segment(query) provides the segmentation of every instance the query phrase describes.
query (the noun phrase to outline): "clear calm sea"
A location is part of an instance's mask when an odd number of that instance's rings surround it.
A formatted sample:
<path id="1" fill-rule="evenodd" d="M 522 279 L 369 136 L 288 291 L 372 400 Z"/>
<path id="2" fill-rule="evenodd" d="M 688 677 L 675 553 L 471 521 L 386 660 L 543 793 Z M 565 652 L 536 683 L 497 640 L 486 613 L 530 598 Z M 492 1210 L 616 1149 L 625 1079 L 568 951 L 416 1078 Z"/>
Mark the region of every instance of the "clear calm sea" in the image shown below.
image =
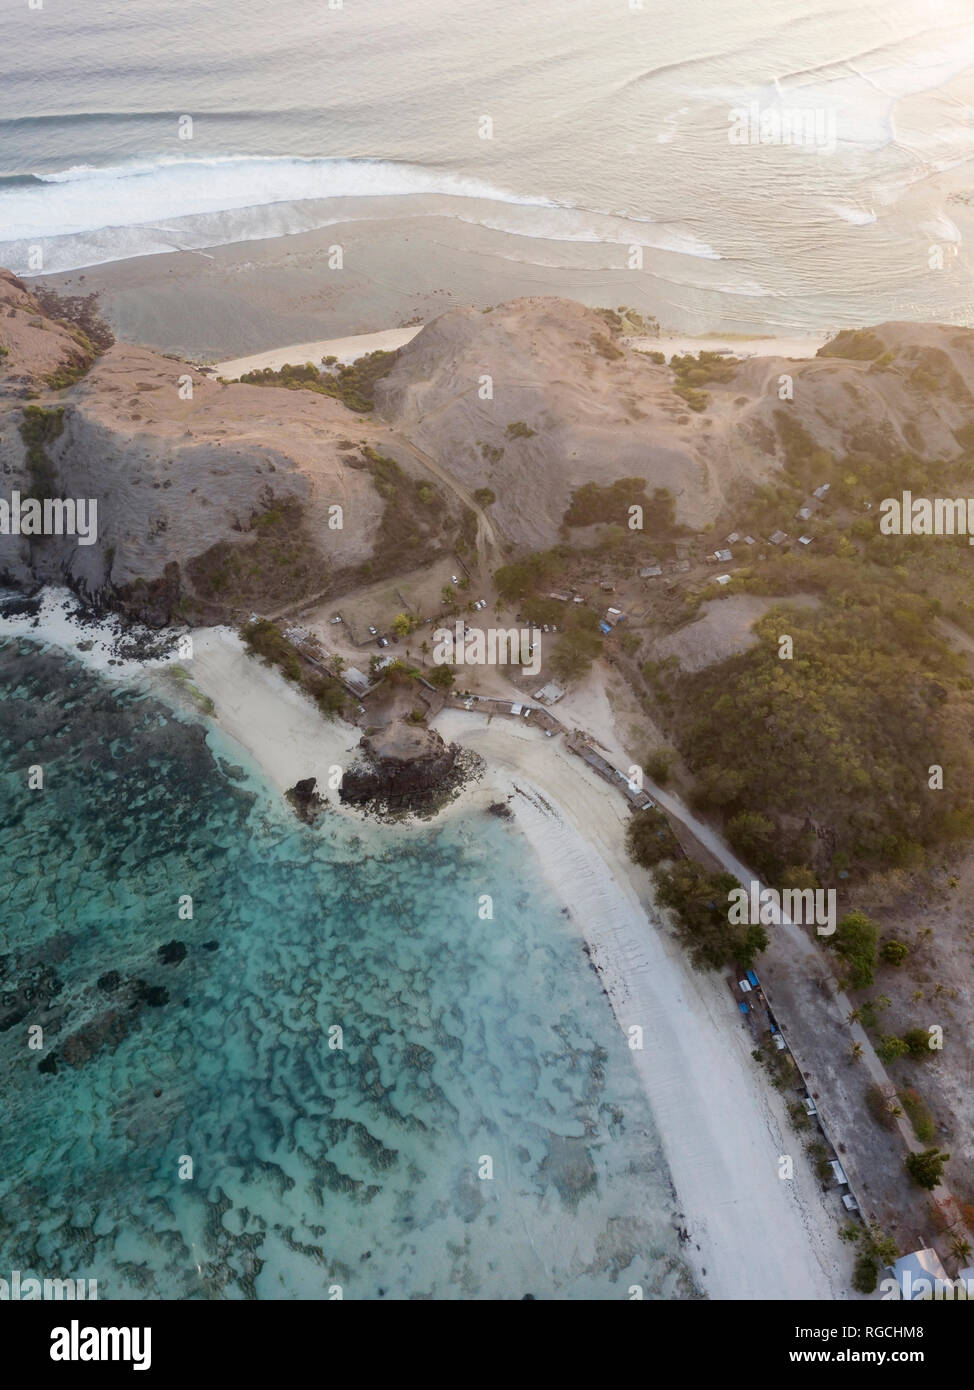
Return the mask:
<path id="1" fill-rule="evenodd" d="M 47 272 L 151 252 L 280 234 L 351 216 L 357 199 L 370 218 L 422 209 L 512 232 L 524 259 L 552 257 L 551 243 L 587 242 L 603 249 L 605 266 L 622 266 L 632 244 L 644 247 L 643 270 L 670 324 L 679 325 L 687 300 L 709 290 L 741 327 L 807 329 L 893 317 L 974 322 L 969 262 L 963 233 L 974 153 L 974 13 L 968 0 L 600 0 L 410 0 L 295 0 L 271 6 L 264 0 L 46 0 L 38 11 L 24 1 L 0 15 L 0 261 L 26 273 L 31 247 L 42 246 Z M 773 113 L 807 110 L 818 124 L 810 144 L 729 144 L 729 112 Z"/>
<path id="2" fill-rule="evenodd" d="M 517 831 L 488 814 L 458 818 L 420 835 L 344 820 L 310 831 L 227 745 L 130 686 L 122 689 L 52 649 L 14 637 L 0 641 L 0 1075 L 0 1276 L 97 1278 L 100 1297 L 230 1298 L 462 1298 L 627 1298 L 634 1283 L 649 1297 L 695 1297 L 680 1257 L 673 1193 L 658 1134 L 624 1041 L 573 924 L 540 882 L 537 862 Z M 29 767 L 44 767 L 44 789 L 27 790 Z M 166 964 L 158 949 L 178 941 L 186 955 Z M 493 895 L 493 920 L 478 919 L 478 898 Z M 133 980 L 152 1002 L 133 1006 Z"/>

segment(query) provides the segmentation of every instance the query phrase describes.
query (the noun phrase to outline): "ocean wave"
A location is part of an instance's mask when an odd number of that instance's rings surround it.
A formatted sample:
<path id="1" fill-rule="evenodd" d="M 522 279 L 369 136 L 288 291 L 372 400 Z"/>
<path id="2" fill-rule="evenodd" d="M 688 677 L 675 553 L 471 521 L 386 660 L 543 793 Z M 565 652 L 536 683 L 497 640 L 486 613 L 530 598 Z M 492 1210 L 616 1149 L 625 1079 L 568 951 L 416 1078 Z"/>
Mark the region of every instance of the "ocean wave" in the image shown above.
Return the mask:
<path id="1" fill-rule="evenodd" d="M 681 224 L 664 223 L 508 193 L 483 181 L 441 169 L 369 159 L 298 159 L 230 157 L 213 160 L 176 160 L 103 168 L 81 165 L 7 186 L 0 179 L 0 259 L 18 274 L 30 274 L 30 246 L 43 246 L 44 273 L 55 273 L 132 257 L 276 237 L 320 228 L 350 219 L 365 220 L 429 211 L 518 236 L 564 242 L 595 242 L 670 251 L 696 258 L 720 260 L 719 253 Z M 353 214 L 340 200 L 355 199 Z"/>
<path id="2" fill-rule="evenodd" d="M 0 186 L 0 221 L 6 242 L 82 233 L 271 204 L 340 197 L 434 194 L 478 198 L 545 207 L 556 206 L 545 199 L 528 199 L 498 189 L 478 179 L 389 161 L 365 159 L 312 159 L 240 156 L 206 160 L 174 159 L 111 167 L 77 166 L 58 173 L 40 175 L 37 183 Z"/>
<path id="3" fill-rule="evenodd" d="M 853 207 L 842 204 L 833 203 L 828 206 L 839 218 L 853 226 L 860 226 L 871 225 L 877 221 L 877 214 L 871 209 L 865 209 L 861 207 Z"/>

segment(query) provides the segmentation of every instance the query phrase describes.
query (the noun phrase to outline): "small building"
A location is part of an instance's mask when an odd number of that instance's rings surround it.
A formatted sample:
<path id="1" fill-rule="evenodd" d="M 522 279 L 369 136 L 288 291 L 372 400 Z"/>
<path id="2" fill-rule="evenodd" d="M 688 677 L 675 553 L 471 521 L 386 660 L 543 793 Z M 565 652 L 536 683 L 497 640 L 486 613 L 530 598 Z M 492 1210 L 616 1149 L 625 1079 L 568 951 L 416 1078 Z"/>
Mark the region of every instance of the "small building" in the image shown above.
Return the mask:
<path id="1" fill-rule="evenodd" d="M 788 539 L 788 534 L 780 530 L 776 530 L 769 538 L 770 544 L 777 546 L 781 544 Z"/>
<path id="2" fill-rule="evenodd" d="M 745 535 L 743 539 L 745 544 L 752 546 L 756 543 L 755 538 L 749 535 Z"/>
<path id="3" fill-rule="evenodd" d="M 731 550 L 727 549 L 721 549 L 713 552 L 715 560 L 722 563 L 727 563 L 733 559 L 733 554 Z"/>
<path id="4" fill-rule="evenodd" d="M 534 698 L 544 703 L 549 705 L 557 703 L 566 693 L 565 689 L 555 682 L 550 682 L 535 693 Z"/>
<path id="5" fill-rule="evenodd" d="M 805 535 L 799 537 L 799 544 L 806 547 L 812 543 L 812 537 Z"/>
<path id="6" fill-rule="evenodd" d="M 814 490 L 813 497 L 819 501 L 823 501 L 830 490 L 830 483 L 825 483 Z"/>
<path id="7" fill-rule="evenodd" d="M 830 1160 L 829 1165 L 832 1171 L 836 1181 L 840 1185 L 848 1185 L 848 1179 L 841 1164 L 838 1159 Z"/>
<path id="8" fill-rule="evenodd" d="M 741 539 L 740 533 L 734 531 L 725 538 L 728 545 L 732 545 Z"/>
<path id="9" fill-rule="evenodd" d="M 643 567 L 640 571 L 640 577 L 646 579 L 660 577 L 663 571 L 659 564 Z"/>
<path id="10" fill-rule="evenodd" d="M 551 591 L 548 595 L 548 599 L 564 602 L 569 602 L 571 597 L 568 593 L 559 591 Z"/>
<path id="11" fill-rule="evenodd" d="M 607 635 L 611 633 L 612 629 L 610 625 L 606 622 L 604 620 L 600 620 L 599 625 L 600 629 L 603 633 Z"/>
<path id="12" fill-rule="evenodd" d="M 343 672 L 343 677 L 347 685 L 351 686 L 353 690 L 360 693 L 366 690 L 370 683 L 368 677 L 362 672 L 354 667 L 348 667 Z"/>
<path id="13" fill-rule="evenodd" d="M 902 1298 L 911 1301 L 929 1299 L 936 1293 L 938 1280 L 942 1291 L 946 1289 L 950 1282 L 936 1250 L 925 1248 L 899 1258 L 891 1267 L 893 1275 L 899 1284 Z"/>
<path id="14" fill-rule="evenodd" d="M 715 581 L 714 582 L 722 586 L 729 584 L 731 581 L 731 575 L 727 574 L 723 574 L 715 577 Z"/>
<path id="15" fill-rule="evenodd" d="M 609 581 L 600 581 L 600 588 L 602 592 L 611 593 L 615 591 L 614 585 Z"/>

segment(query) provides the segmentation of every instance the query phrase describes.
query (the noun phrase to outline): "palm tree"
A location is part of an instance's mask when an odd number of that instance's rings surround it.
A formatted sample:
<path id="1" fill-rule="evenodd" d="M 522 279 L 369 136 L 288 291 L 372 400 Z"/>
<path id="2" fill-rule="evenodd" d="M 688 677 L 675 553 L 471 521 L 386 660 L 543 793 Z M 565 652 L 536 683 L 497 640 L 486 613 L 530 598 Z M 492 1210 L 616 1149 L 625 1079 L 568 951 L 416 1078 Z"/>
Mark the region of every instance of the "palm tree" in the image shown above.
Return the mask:
<path id="1" fill-rule="evenodd" d="M 861 1017 L 861 1013 L 858 1008 L 854 1008 L 847 1014 L 847 1020 L 850 1025 L 859 1021 Z"/>
<path id="2" fill-rule="evenodd" d="M 863 1047 L 858 1041 L 852 1044 L 850 1051 L 850 1060 L 855 1061 L 862 1057 L 863 1053 Z"/>
<path id="3" fill-rule="evenodd" d="M 971 1244 L 962 1233 L 954 1233 L 950 1238 L 950 1247 L 952 1255 L 961 1261 L 965 1261 L 970 1257 L 972 1250 Z"/>

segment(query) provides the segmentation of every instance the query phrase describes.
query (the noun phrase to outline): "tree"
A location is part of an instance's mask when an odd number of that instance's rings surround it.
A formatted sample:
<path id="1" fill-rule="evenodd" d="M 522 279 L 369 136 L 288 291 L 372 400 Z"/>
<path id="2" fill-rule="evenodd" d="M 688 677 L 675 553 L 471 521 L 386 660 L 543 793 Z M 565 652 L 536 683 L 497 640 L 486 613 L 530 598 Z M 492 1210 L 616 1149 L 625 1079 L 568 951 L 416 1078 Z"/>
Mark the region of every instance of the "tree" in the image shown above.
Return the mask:
<path id="1" fill-rule="evenodd" d="M 914 1027 L 906 1031 L 903 1035 L 902 1041 L 910 1058 L 928 1060 L 932 1055 L 934 1050 L 930 1048 L 930 1034 L 921 1027 Z"/>
<path id="2" fill-rule="evenodd" d="M 430 683 L 438 688 L 445 690 L 452 686 L 455 679 L 455 675 L 453 671 L 448 665 L 435 665 L 428 678 Z"/>
<path id="3" fill-rule="evenodd" d="M 645 769 L 650 778 L 660 786 L 665 786 L 669 780 L 671 763 L 674 755 L 671 749 L 664 747 L 656 747 L 650 750 L 646 758 Z"/>
<path id="4" fill-rule="evenodd" d="M 818 877 L 811 869 L 804 865 L 794 865 L 787 867 L 781 877 L 781 884 L 783 888 L 801 890 L 811 889 L 816 890 L 820 886 Z"/>
<path id="5" fill-rule="evenodd" d="M 773 822 L 758 812 L 742 812 L 728 820 L 726 829 L 727 837 L 731 845 L 746 861 L 754 864 L 757 868 L 762 869 L 769 867 L 769 858 L 773 853 L 775 834 L 775 827 Z"/>
<path id="6" fill-rule="evenodd" d="M 385 677 L 392 685 L 401 685 L 405 684 L 417 675 L 417 671 L 400 659 L 395 659 L 382 669 Z"/>
<path id="7" fill-rule="evenodd" d="M 873 983 L 879 927 L 863 913 L 858 911 L 849 914 L 840 921 L 834 934 L 824 939 L 825 944 L 839 953 L 849 967 L 851 986 L 857 989 L 865 988 Z"/>
<path id="8" fill-rule="evenodd" d="M 964 1261 L 970 1258 L 972 1250 L 971 1244 L 962 1233 L 955 1232 L 950 1237 L 950 1244 L 951 1254 L 960 1261 Z"/>
<path id="9" fill-rule="evenodd" d="M 336 675 L 340 675 L 344 669 L 346 664 L 345 660 L 340 654 L 334 654 L 331 658 L 331 666 Z"/>
<path id="10" fill-rule="evenodd" d="M 456 591 L 452 584 L 444 584 L 441 590 L 441 600 L 445 607 L 452 607 L 455 603 L 457 596 Z"/>
<path id="11" fill-rule="evenodd" d="M 495 493 L 488 487 L 482 487 L 475 490 L 473 495 L 475 500 L 482 508 L 493 504 L 496 500 Z"/>
<path id="12" fill-rule="evenodd" d="M 721 968 L 728 963 L 743 969 L 751 968 L 768 943 L 767 933 L 760 925 L 732 924 L 728 919 L 730 890 L 740 887 L 735 877 L 726 873 L 712 874 L 693 860 L 679 860 L 669 868 L 657 868 L 654 872 L 658 903 L 674 911 L 678 933 L 696 968 Z"/>
<path id="13" fill-rule="evenodd" d="M 391 624 L 392 630 L 397 638 L 401 640 L 408 636 L 412 630 L 413 626 L 413 622 L 410 616 L 403 611 L 396 615 Z"/>
<path id="14" fill-rule="evenodd" d="M 852 1283 L 855 1290 L 863 1294 L 869 1294 L 875 1291 L 877 1284 L 877 1262 L 874 1256 L 868 1252 L 862 1252 L 856 1259 Z"/>
<path id="15" fill-rule="evenodd" d="M 893 938 L 883 943 L 880 954 L 884 962 L 897 967 L 901 965 L 909 955 L 909 948 L 903 943 Z"/>
<path id="16" fill-rule="evenodd" d="M 918 1153 L 911 1152 L 905 1160 L 905 1167 L 915 1183 L 922 1188 L 932 1191 L 937 1187 L 941 1180 L 943 1169 L 951 1154 L 939 1151 L 935 1146 Z"/>
<path id="17" fill-rule="evenodd" d="M 578 679 L 585 675 L 601 652 L 602 644 L 598 635 L 587 630 L 577 629 L 560 635 L 552 659 L 552 665 L 557 675 L 566 680 Z"/>
<path id="18" fill-rule="evenodd" d="M 867 1247 L 884 1266 L 892 1265 L 899 1256 L 899 1246 L 894 1236 L 886 1235 L 878 1225 L 871 1223 L 866 1233 Z"/>
<path id="19" fill-rule="evenodd" d="M 676 858 L 679 854 L 679 845 L 664 814 L 653 807 L 636 812 L 630 817 L 626 834 L 627 847 L 630 858 L 643 867 L 651 868 L 663 860 Z"/>
<path id="20" fill-rule="evenodd" d="M 877 1049 L 878 1055 L 884 1064 L 905 1056 L 909 1051 L 908 1044 L 901 1038 L 894 1036 L 883 1036 Z"/>

